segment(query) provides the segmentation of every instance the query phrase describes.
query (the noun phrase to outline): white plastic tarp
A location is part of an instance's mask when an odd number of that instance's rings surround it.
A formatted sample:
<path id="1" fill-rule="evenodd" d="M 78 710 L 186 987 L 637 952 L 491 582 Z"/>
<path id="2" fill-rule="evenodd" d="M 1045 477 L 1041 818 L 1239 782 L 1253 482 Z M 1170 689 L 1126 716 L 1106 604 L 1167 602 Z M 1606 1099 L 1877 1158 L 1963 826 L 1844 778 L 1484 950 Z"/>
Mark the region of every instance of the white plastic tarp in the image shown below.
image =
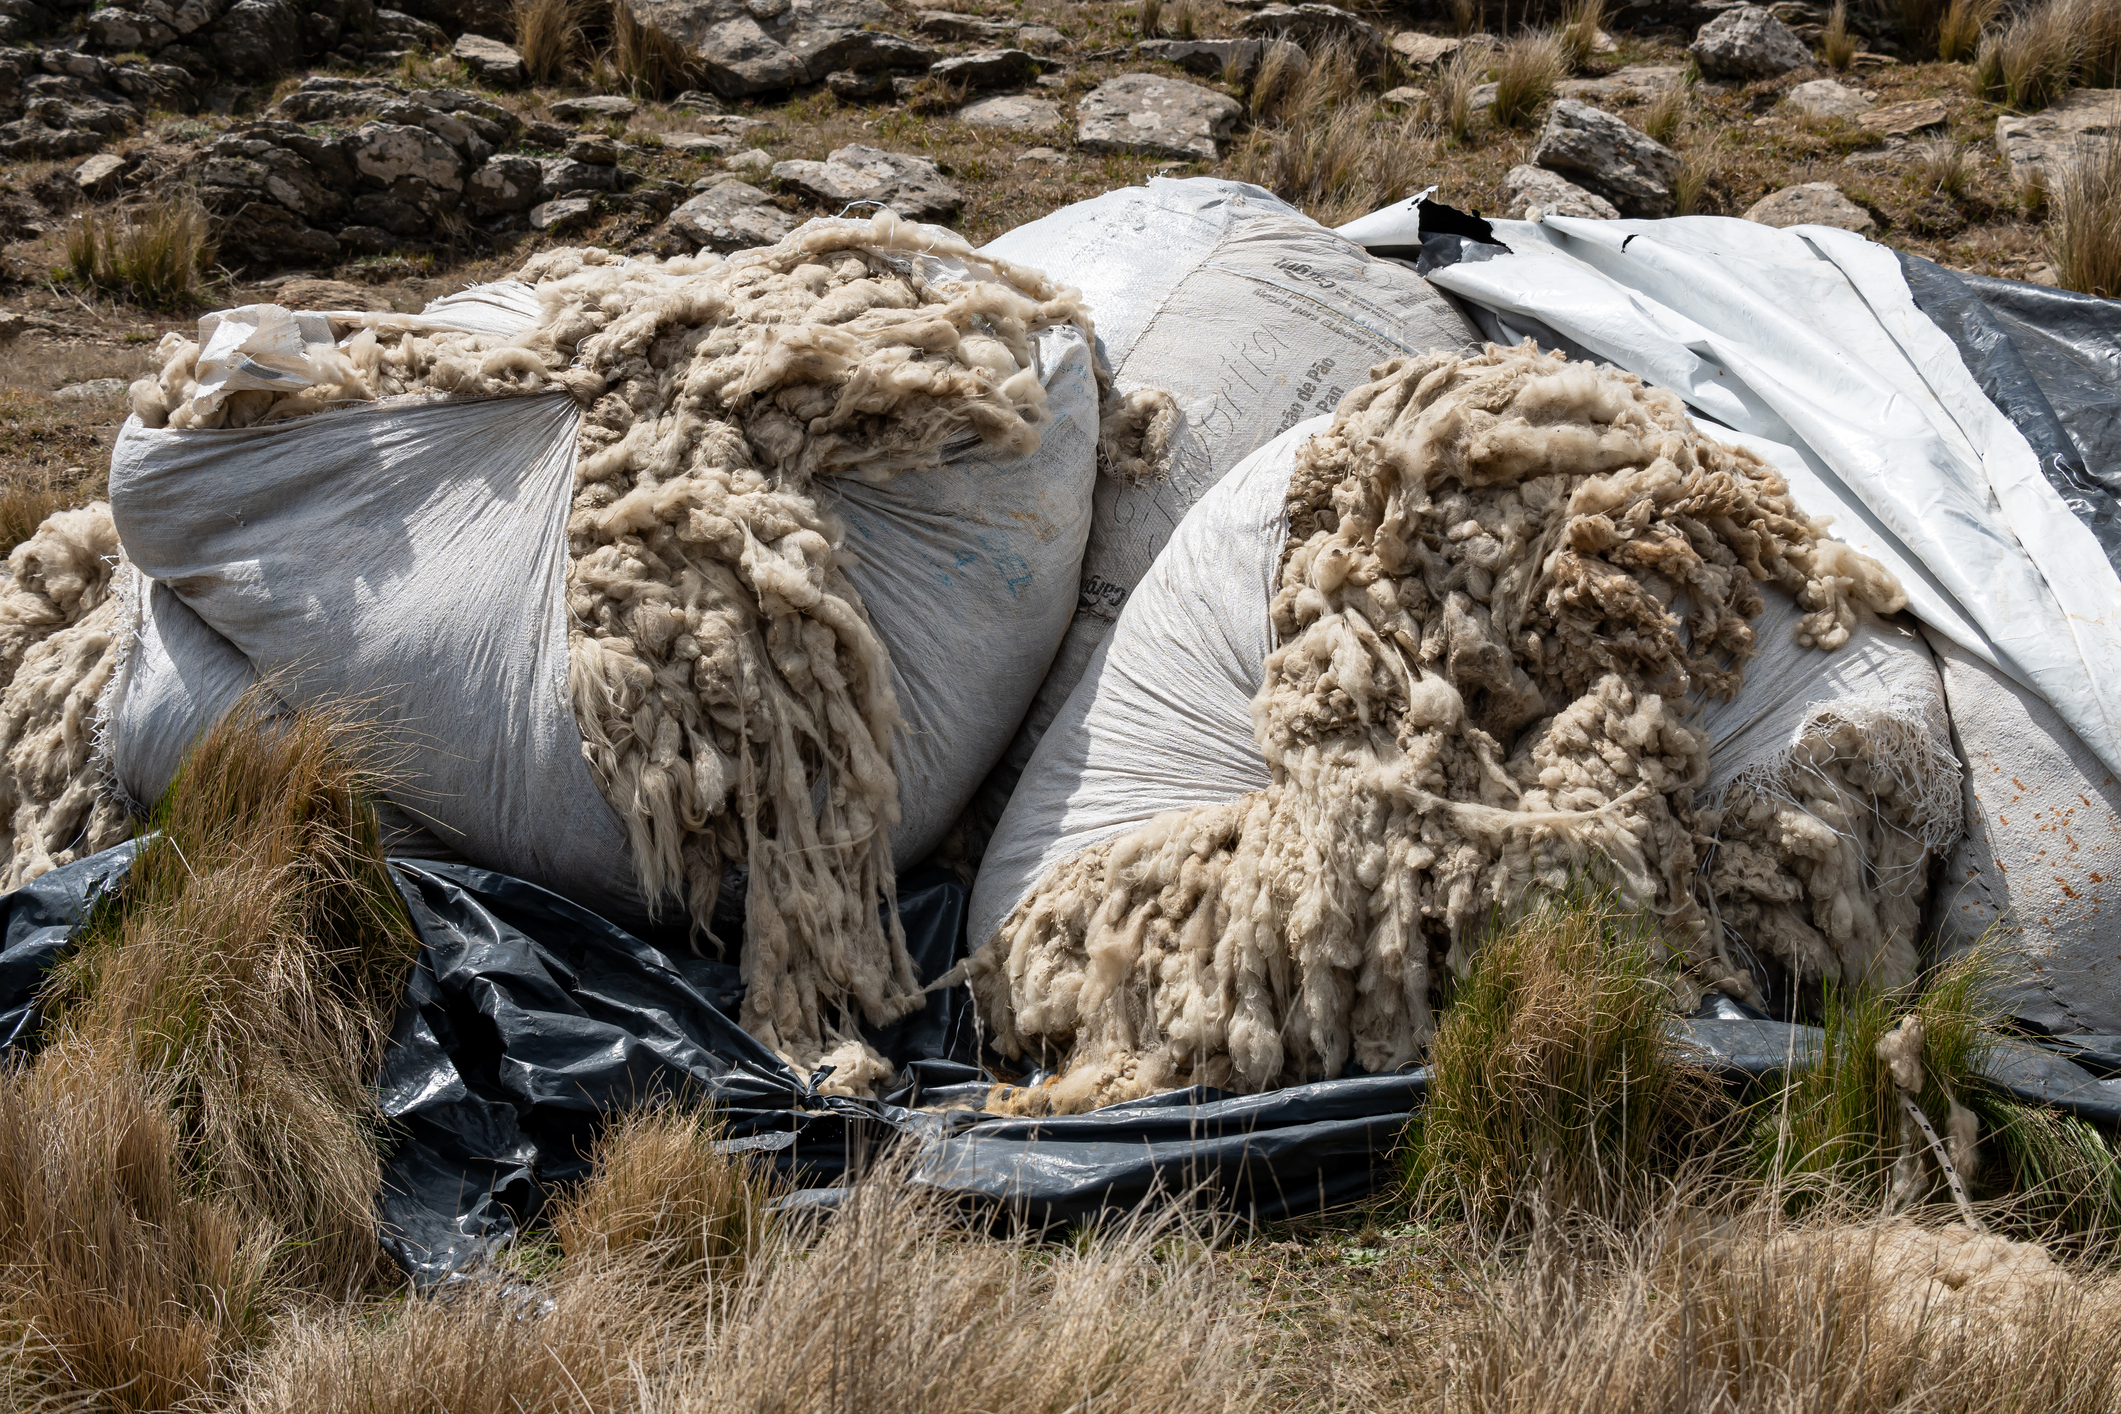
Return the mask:
<path id="1" fill-rule="evenodd" d="M 1908 589 L 1911 609 L 1934 628 L 2040 694 L 2110 768 L 2121 769 L 2121 581 L 2094 538 L 2055 493 L 2022 435 L 1981 391 L 1951 341 L 1916 307 L 1893 253 L 1852 233 L 1816 226 L 1776 229 L 1735 219 L 1700 217 L 1651 222 L 1549 218 L 1537 223 L 1494 222 L 1495 235 L 1514 253 L 1438 267 L 1429 278 L 1473 306 L 1492 338 L 1545 331 L 1679 394 L 1699 413 L 1739 433 L 1776 461 L 1809 511 L 1835 518 L 1835 534 L 1894 569 Z M 1414 214 L 1390 207 L 1341 229 L 1352 240 L 1414 244 Z"/>

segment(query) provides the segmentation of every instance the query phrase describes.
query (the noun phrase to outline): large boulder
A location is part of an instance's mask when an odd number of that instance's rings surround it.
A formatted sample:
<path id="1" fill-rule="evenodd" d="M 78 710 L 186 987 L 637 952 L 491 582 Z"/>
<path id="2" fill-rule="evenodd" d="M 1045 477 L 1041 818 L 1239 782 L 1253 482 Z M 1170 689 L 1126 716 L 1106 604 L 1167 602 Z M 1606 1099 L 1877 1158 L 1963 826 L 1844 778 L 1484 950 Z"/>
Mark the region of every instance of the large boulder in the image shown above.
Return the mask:
<path id="1" fill-rule="evenodd" d="M 528 82 L 527 69 L 519 52 L 505 43 L 478 34 L 466 33 L 458 38 L 451 50 L 451 55 L 479 78 L 487 82 L 512 87 Z"/>
<path id="2" fill-rule="evenodd" d="M 1044 62 L 1023 49 L 1007 48 L 980 51 L 942 59 L 933 63 L 928 72 L 935 79 L 954 88 L 971 91 L 1020 86 L 1033 80 L 1044 66 Z"/>
<path id="3" fill-rule="evenodd" d="M 2121 137 L 2121 89 L 2087 89 L 2077 91 L 2042 112 L 2023 116 L 2000 115 L 1996 122 L 1995 145 L 2010 164 L 2012 178 L 2019 183 L 2051 181 L 2062 169 L 2102 143 Z"/>
<path id="4" fill-rule="evenodd" d="M 1688 49 L 1704 75 L 1711 78 L 1744 81 L 1769 78 L 1813 64 L 1813 56 L 1796 34 L 1766 9 L 1756 5 L 1742 5 L 1723 14 L 1702 26 Z"/>
<path id="5" fill-rule="evenodd" d="M 1378 28 L 1356 15 L 1329 3 L 1278 4 L 1267 5 L 1245 16 L 1236 26 L 1240 34 L 1251 37 L 1284 39 L 1298 44 L 1310 53 L 1317 53 L 1324 46 L 1337 44 L 1347 50 L 1363 69 L 1380 67 L 1387 52 L 1386 38 Z"/>
<path id="6" fill-rule="evenodd" d="M 877 202 L 906 217 L 924 221 L 948 221 L 963 206 L 963 196 L 928 159 L 862 145 L 849 145 L 831 152 L 825 162 L 796 160 L 776 163 L 771 169 L 771 177 L 814 199 L 835 207 L 857 202 Z"/>
<path id="7" fill-rule="evenodd" d="M 518 156 L 498 156 L 488 160 L 468 176 L 465 187 L 465 200 L 475 215 L 488 216 L 526 211 L 538 202 L 544 183 L 544 168 L 536 159 Z"/>
<path id="8" fill-rule="evenodd" d="M 724 97 L 737 98 L 823 81 L 831 72 L 923 71 L 937 59 L 934 50 L 888 30 L 897 19 L 884 0 L 626 0 L 635 17 L 697 61 L 710 88 Z"/>
<path id="9" fill-rule="evenodd" d="M 1744 219 L 1779 228 L 1803 225 L 1824 225 L 1868 235 L 1875 231 L 1877 225 L 1869 212 L 1849 199 L 1832 183 L 1816 182 L 1786 187 L 1761 199 L 1744 213 Z"/>
<path id="10" fill-rule="evenodd" d="M 304 11 L 292 0 L 236 0 L 206 36 L 212 52 L 225 72 L 242 78 L 269 75 L 299 60 L 305 48 Z"/>
<path id="11" fill-rule="evenodd" d="M 1574 184 L 1555 172 L 1529 165 L 1520 165 L 1507 172 L 1503 186 L 1504 214 L 1508 219 L 1531 220 L 1546 215 L 1600 219 L 1615 219 L 1620 213 L 1603 198 Z"/>
<path id="12" fill-rule="evenodd" d="M 1078 143 L 1088 150 L 1210 161 L 1217 156 L 1217 142 L 1231 134 L 1243 108 L 1231 97 L 1184 81 L 1147 73 L 1130 73 L 1110 79 L 1083 97 L 1078 106 Z"/>
<path id="13" fill-rule="evenodd" d="M 1623 215 L 1656 219 L 1672 215 L 1677 205 L 1672 191 L 1680 166 L 1678 155 L 1617 117 L 1579 101 L 1563 99 L 1554 104 L 1529 159 L 1533 164 L 1559 173 L 1605 198 Z"/>
<path id="14" fill-rule="evenodd" d="M 1307 56 L 1300 45 L 1285 40 L 1250 38 L 1215 38 L 1198 40 L 1154 39 L 1139 42 L 1135 47 L 1137 57 L 1168 62 L 1205 77 L 1219 78 L 1228 71 L 1242 82 L 1257 69 L 1264 55 L 1271 50 L 1280 50 L 1285 71 L 1292 75 L 1304 73 L 1308 66 Z"/>
<path id="15" fill-rule="evenodd" d="M 90 47 L 104 53 L 157 50 L 177 39 L 177 30 L 165 19 L 123 8 L 105 7 L 94 11 L 87 17 L 83 33 Z"/>
<path id="16" fill-rule="evenodd" d="M 679 206 L 668 218 L 668 230 L 695 250 L 726 252 L 775 243 L 795 228 L 798 220 L 774 205 L 765 191 L 733 178 L 720 181 Z"/>

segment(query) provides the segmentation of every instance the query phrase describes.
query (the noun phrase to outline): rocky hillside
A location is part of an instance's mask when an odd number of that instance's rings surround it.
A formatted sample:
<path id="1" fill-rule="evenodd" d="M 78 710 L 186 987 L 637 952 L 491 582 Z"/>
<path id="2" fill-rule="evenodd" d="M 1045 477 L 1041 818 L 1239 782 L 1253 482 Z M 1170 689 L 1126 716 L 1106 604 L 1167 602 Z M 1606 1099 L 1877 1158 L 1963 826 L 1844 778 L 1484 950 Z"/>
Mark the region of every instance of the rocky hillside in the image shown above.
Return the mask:
<path id="1" fill-rule="evenodd" d="M 1441 200 L 1483 212 L 1653 216 L 1698 211 L 1843 225 L 1980 273 L 2054 280 L 2037 211 L 2053 154 L 2110 125 L 2113 91 L 2079 90 L 2037 113 L 2015 113 L 1977 95 L 1969 63 L 1931 60 L 1941 42 L 1866 11 L 1841 20 L 1799 0 L 1762 9 L 1721 0 L 1655 0 L 1573 13 L 1573 26 L 1489 35 L 1470 1 L 1351 11 L 1328 4 L 1145 0 L 745 0 L 420 0 L 416 14 L 348 0 L 133 0 L 137 8 L 62 8 L 67 0 L 0 0 L 0 433 L 0 455 L 16 478 L 93 476 L 78 430 L 84 416 L 108 426 L 118 404 L 93 390 L 65 409 L 42 401 L 54 389 L 137 372 L 157 336 L 207 306 L 253 299 L 406 308 L 561 240 L 664 255 L 769 242 L 807 216 L 875 201 L 983 239 L 1065 203 L 1160 172 L 1236 175 L 1270 186 L 1332 223 L 1435 183 Z M 134 271 L 113 242 L 186 211 L 197 219 L 155 240 L 160 277 Z"/>

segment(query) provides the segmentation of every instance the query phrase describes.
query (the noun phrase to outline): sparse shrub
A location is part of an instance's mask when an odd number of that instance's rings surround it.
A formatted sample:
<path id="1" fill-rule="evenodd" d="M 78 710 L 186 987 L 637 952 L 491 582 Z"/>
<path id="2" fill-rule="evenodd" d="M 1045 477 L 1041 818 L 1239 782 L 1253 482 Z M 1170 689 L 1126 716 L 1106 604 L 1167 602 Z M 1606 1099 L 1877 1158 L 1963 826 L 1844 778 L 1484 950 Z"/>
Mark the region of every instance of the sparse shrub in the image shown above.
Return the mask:
<path id="1" fill-rule="evenodd" d="M 1821 37 L 1820 56 L 1823 62 L 1838 72 L 1846 72 L 1859 48 L 1857 38 L 1849 26 L 1846 0 L 1836 0 Z"/>
<path id="2" fill-rule="evenodd" d="M 685 87 L 693 67 L 684 50 L 659 31 L 638 21 L 624 0 L 614 0 L 611 16 L 611 42 L 608 55 L 615 82 L 613 86 L 641 99 L 654 100 L 675 89 Z"/>
<path id="3" fill-rule="evenodd" d="M 1713 138 L 1699 142 L 1681 154 L 1679 169 L 1674 180 L 1673 193 L 1677 215 L 1712 214 L 1714 186 L 1721 176 L 1722 160 L 1721 133 Z"/>
<path id="4" fill-rule="evenodd" d="M 2047 247 L 2062 283 L 2072 289 L 2110 299 L 2121 298 L 2121 138 L 2109 137 L 2086 145 L 2075 161 L 2051 176 L 2050 217 L 2046 233 Z"/>
<path id="5" fill-rule="evenodd" d="M 1175 37 L 1181 40 L 1191 40 L 1197 37 L 1199 26 L 1199 16 L 1195 0 L 1177 0 L 1172 16 L 1172 26 Z"/>
<path id="6" fill-rule="evenodd" d="M 1950 0 L 1939 22 L 1936 43 L 1938 58 L 1946 62 L 1965 62 L 1976 58 L 1983 35 L 2001 12 L 2001 0 Z"/>
<path id="7" fill-rule="evenodd" d="M 181 190 L 143 207 L 103 215 L 91 210 L 77 217 L 67 233 L 68 271 L 75 280 L 125 295 L 145 305 L 173 306 L 197 294 L 216 249 L 205 208 L 193 193 Z"/>
<path id="8" fill-rule="evenodd" d="M 1690 111 L 1692 96 L 1691 81 L 1684 76 L 1660 91 L 1645 109 L 1640 120 L 1640 130 L 1657 142 L 1670 145 L 1679 133 Z"/>
<path id="9" fill-rule="evenodd" d="M 1924 144 L 1921 148 L 1913 169 L 1917 181 L 1926 192 L 1956 200 L 1962 198 L 1973 176 L 1965 150 L 1954 140 L 1947 138 Z"/>
<path id="10" fill-rule="evenodd" d="M 575 55 L 580 39 L 583 0 L 512 0 L 511 12 L 515 34 L 515 45 L 534 84 L 545 85 L 557 81 Z"/>
<path id="11" fill-rule="evenodd" d="M 1586 66 L 1594 54 L 1599 36 L 1607 18 L 1606 0 L 1575 0 L 1558 31 L 1564 68 L 1568 72 L 1578 72 Z"/>
<path id="12" fill-rule="evenodd" d="M 1517 127 L 1532 121 L 1554 94 L 1555 86 L 1566 68 L 1566 46 L 1560 33 L 1552 30 L 1525 31 L 1505 43 L 1500 51 L 1496 69 L 1495 119 L 1506 126 Z"/>
<path id="13" fill-rule="evenodd" d="M 1585 890 L 1539 898 L 1489 935 L 1441 1014 L 1430 1053 L 1428 1102 L 1409 1128 L 1405 1149 L 1409 1192 L 1419 1201 L 1449 1201 L 1485 1225 L 1510 1229 L 1543 1212 L 1579 1211 L 1618 1218 L 1634 1211 L 1653 1188 L 1655 1174 L 1680 1166 L 1700 1138 L 1715 1136 L 1729 1107 L 1713 1078 L 1681 1059 L 1667 1033 L 1675 1003 L 1653 923 L 1624 907 L 1615 894 Z"/>
<path id="14" fill-rule="evenodd" d="M 2069 0 L 2051 0 L 2018 14 L 2005 28 L 1983 36 L 1976 56 L 1973 79 L 1976 88 L 1984 97 L 2022 111 L 2033 111 L 2052 104 L 2076 83 L 2091 37 Z"/>
<path id="15" fill-rule="evenodd" d="M 1141 0 L 1138 15 L 1138 25 L 1140 33 L 1144 38 L 1153 38 L 1161 35 L 1162 21 L 1162 0 Z"/>
<path id="16" fill-rule="evenodd" d="M 1468 49 L 1461 48 L 1442 66 L 1434 92 L 1434 105 L 1447 131 L 1456 142 L 1464 143 L 1470 140 L 1474 113 L 1472 102 L 1473 90 L 1481 80 L 1482 65 Z"/>
<path id="17" fill-rule="evenodd" d="M 2096 87 L 2121 87 L 2121 0 L 2074 0 L 2078 27 L 2083 37 L 2083 82 Z"/>

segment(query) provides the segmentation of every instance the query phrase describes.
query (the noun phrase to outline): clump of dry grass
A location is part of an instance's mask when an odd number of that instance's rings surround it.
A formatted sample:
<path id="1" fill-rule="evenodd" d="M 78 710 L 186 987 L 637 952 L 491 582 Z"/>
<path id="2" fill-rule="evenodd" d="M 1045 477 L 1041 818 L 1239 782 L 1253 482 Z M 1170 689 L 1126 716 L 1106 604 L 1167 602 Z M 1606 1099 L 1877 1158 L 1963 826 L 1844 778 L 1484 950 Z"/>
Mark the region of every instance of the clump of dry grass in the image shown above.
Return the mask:
<path id="1" fill-rule="evenodd" d="M 194 193 L 179 191 L 139 208 L 105 214 L 90 210 L 76 217 L 68 230 L 66 244 L 69 274 L 75 281 L 122 294 L 143 304 L 173 306 L 194 298 L 217 250 L 205 209 Z"/>
<path id="2" fill-rule="evenodd" d="M 1308 63 L 1294 46 L 1270 44 L 1265 47 L 1251 75 L 1247 95 L 1248 106 L 1255 120 L 1279 110 L 1287 104 L 1305 77 Z"/>
<path id="3" fill-rule="evenodd" d="M 1272 118 L 1256 127 L 1233 156 L 1236 175 L 1275 191 L 1325 224 L 1333 225 L 1401 198 L 1416 189 L 1431 148 L 1417 119 L 1380 119 L 1364 91 L 1364 78 L 1357 57 L 1343 45 L 1321 45 L 1301 71 L 1268 67 L 1280 64 L 1280 51 L 1269 49 L 1254 82 L 1254 109 Z M 1267 107 L 1260 95 L 1271 90 L 1280 95 Z"/>
<path id="4" fill-rule="evenodd" d="M 1445 1200 L 1486 1227 L 1515 1229 L 1539 1211 L 1576 1211 L 1617 1217 L 1635 1211 L 1657 1177 L 1694 1155 L 1697 1140 L 1717 1134 L 1730 1111 L 1713 1078 L 1678 1058 L 1666 1031 L 1675 1004 L 1654 926 L 1610 895 L 1587 891 L 1539 898 L 1488 937 L 1442 1013 L 1430 1054 L 1427 1105 L 1410 1126 L 1405 1148 L 1408 1190 L 1420 1203 Z"/>
<path id="5" fill-rule="evenodd" d="M 1858 39 L 1849 26 L 1846 0 L 1836 0 L 1821 36 L 1820 55 L 1823 62 L 1838 72 L 1846 72 L 1859 48 Z"/>
<path id="6" fill-rule="evenodd" d="M 1987 33 L 1980 41 L 1972 77 L 1977 93 L 2021 111 L 2033 111 L 2050 105 L 2077 83 L 2094 31 L 2086 29 L 2084 6 L 2074 0 L 2049 0 L 2018 13 L 2003 30 Z"/>
<path id="7" fill-rule="evenodd" d="M 1554 94 L 1556 85 L 1568 67 L 1567 49 L 1562 33 L 1549 29 L 1522 32 L 1504 44 L 1497 55 L 1493 114 L 1497 122 L 1509 127 L 1520 127 L 1532 121 Z"/>
<path id="8" fill-rule="evenodd" d="M 1190 41 L 1197 38 L 1201 21 L 1196 0 L 1178 0 L 1173 9 L 1172 26 L 1174 35 L 1177 39 Z"/>
<path id="9" fill-rule="evenodd" d="M 1950 0 L 1939 22 L 1936 41 L 1937 57 L 1944 62 L 1966 62 L 1976 57 L 1982 37 L 2001 12 L 2002 0 Z"/>
<path id="10" fill-rule="evenodd" d="M 578 1264 L 640 1261 L 673 1273 L 727 1275 L 741 1268 L 766 1243 L 772 1230 L 770 1188 L 737 1156 L 715 1147 L 720 1130 L 708 1112 L 661 1105 L 618 1117 L 597 1144 L 591 1176 L 557 1205 L 551 1227 L 567 1261 Z"/>
<path id="11" fill-rule="evenodd" d="M 510 14 L 513 22 L 515 46 L 533 83 L 543 86 L 558 81 L 581 45 L 581 26 L 584 15 L 584 0 L 512 0 Z"/>
<path id="12" fill-rule="evenodd" d="M 1698 142 L 1681 154 L 1679 167 L 1673 185 L 1676 215 L 1713 214 L 1717 203 L 1715 197 L 1716 185 L 1722 175 L 1723 156 L 1722 133 Z"/>
<path id="13" fill-rule="evenodd" d="M 274 1271 L 286 1279 L 342 1290 L 368 1280 L 380 1261 L 370 1211 L 380 1171 L 372 1080 L 417 942 L 382 861 L 372 798 L 376 777 L 349 746 L 352 721 L 340 712 L 282 714 L 269 694 L 256 689 L 196 744 L 150 822 L 157 835 L 139 849 L 120 908 L 94 918 L 45 986 L 47 1057 L 84 1057 L 83 1064 L 137 1068 L 165 1085 L 186 1134 L 186 1158 L 203 1183 L 259 1229 L 284 1235 Z"/>
<path id="14" fill-rule="evenodd" d="M 1919 150 L 1913 171 L 1916 181 L 1926 192 L 1956 200 L 1963 196 L 1972 180 L 1972 170 L 1965 149 L 1954 140 L 1947 138 L 1923 144 Z"/>
<path id="15" fill-rule="evenodd" d="M 1138 29 L 1143 38 L 1154 38 L 1160 36 L 1162 27 L 1162 8 L 1163 0 L 1141 0 L 1138 15 Z"/>
<path id="16" fill-rule="evenodd" d="M 1581 71 L 1595 54 L 1599 37 L 1608 17 L 1606 0 L 1575 0 L 1556 32 L 1560 43 L 1564 67 L 1570 73 Z"/>
<path id="17" fill-rule="evenodd" d="M 624 0 L 613 0 L 610 24 L 611 43 L 605 57 L 617 87 L 637 98 L 654 101 L 671 92 L 689 86 L 695 67 L 685 50 L 661 32 L 639 21 Z"/>
<path id="18" fill-rule="evenodd" d="M 1463 144 L 1470 140 L 1474 116 L 1472 101 L 1473 90 L 1482 80 L 1485 65 L 1466 49 L 1461 48 L 1440 69 L 1434 92 L 1433 105 L 1446 131 L 1454 141 Z"/>
<path id="19" fill-rule="evenodd" d="M 2069 288 L 2110 299 L 2121 298 L 2121 139 L 2110 137 L 2087 145 L 2075 161 L 2049 177 L 2047 205 L 2051 211 L 2044 238 L 2061 282 Z"/>
<path id="20" fill-rule="evenodd" d="M 1691 110 L 1692 88 L 1688 81 L 1681 79 L 1664 87 L 1645 108 L 1638 124 L 1640 130 L 1657 142 L 1668 145 L 1677 137 Z"/>
<path id="21" fill-rule="evenodd" d="M 446 1304 L 418 1301 L 389 1314 L 352 1308 L 290 1327 L 263 1359 L 237 1407 L 252 1413 L 351 1414 L 444 1409 L 463 1414 L 540 1409 L 649 1409 L 676 1414 L 794 1410 L 1134 1409 L 1206 1414 L 1245 1408 L 1262 1382 L 1255 1353 L 1262 1331 L 1256 1310 L 1175 1208 L 1157 1209 L 1072 1247 L 1042 1247 L 1027 1237 L 970 1238 L 949 1201 L 907 1183 L 904 1164 L 891 1164 L 849 1190 L 828 1220 L 783 1226 L 742 1272 L 686 1287 L 620 1253 L 583 1265 L 570 1256 L 553 1277 L 527 1289 L 494 1286 Z"/>
<path id="22" fill-rule="evenodd" d="M 0 557 L 30 537 L 49 516 L 72 505 L 73 498 L 66 489 L 46 484 L 28 484 L 12 483 L 0 488 Z"/>
<path id="23" fill-rule="evenodd" d="M 2083 39 L 2083 81 L 2091 87 L 2121 87 L 2121 0 L 2072 0 L 2072 5 Z"/>

